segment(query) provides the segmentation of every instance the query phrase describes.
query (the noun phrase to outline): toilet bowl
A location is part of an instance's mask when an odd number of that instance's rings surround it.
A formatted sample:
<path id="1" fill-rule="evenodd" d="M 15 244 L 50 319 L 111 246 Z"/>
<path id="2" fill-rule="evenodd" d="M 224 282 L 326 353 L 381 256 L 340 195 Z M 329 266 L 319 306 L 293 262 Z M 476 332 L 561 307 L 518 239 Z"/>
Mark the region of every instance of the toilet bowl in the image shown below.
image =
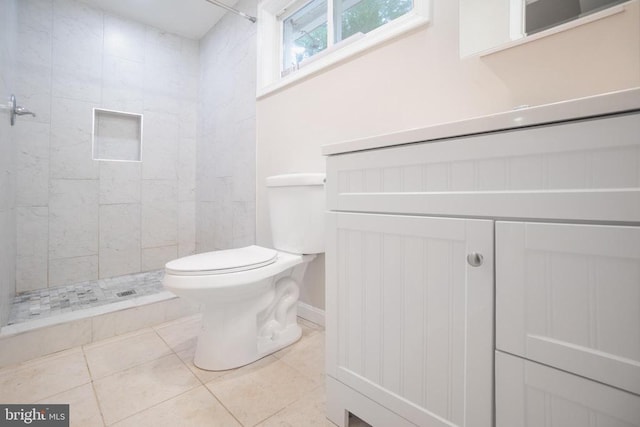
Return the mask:
<path id="1" fill-rule="evenodd" d="M 324 174 L 290 174 L 267 178 L 274 249 L 254 245 L 248 247 L 202 253 L 171 261 L 165 265 L 164 287 L 179 296 L 201 305 L 203 313 L 202 325 L 198 338 L 194 362 L 196 366 L 208 370 L 227 370 L 248 364 L 295 342 L 301 337 L 301 330 L 297 322 L 297 306 L 299 291 L 308 263 L 315 258 L 315 254 L 324 252 Z"/>

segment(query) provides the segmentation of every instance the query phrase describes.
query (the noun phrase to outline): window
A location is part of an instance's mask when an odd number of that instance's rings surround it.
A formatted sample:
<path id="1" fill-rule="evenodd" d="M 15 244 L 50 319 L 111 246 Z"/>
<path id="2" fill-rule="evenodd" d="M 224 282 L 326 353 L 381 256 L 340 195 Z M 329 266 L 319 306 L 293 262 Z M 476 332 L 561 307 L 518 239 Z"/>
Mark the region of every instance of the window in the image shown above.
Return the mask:
<path id="1" fill-rule="evenodd" d="M 365 34 L 411 11 L 413 7 L 413 0 L 335 0 L 334 7 L 335 23 L 334 40 L 338 42 L 347 38 L 359 32 Z"/>
<path id="2" fill-rule="evenodd" d="M 298 0 L 291 3 L 291 0 L 263 0 L 258 7 L 258 60 L 259 64 L 258 85 L 258 97 L 316 72 L 328 66 L 428 22 L 427 13 L 429 0 Z"/>
<path id="3" fill-rule="evenodd" d="M 304 60 L 311 57 L 327 48 L 327 0 L 312 0 L 304 5 L 289 16 L 282 20 L 282 51 L 283 53 L 282 74 L 286 74 L 289 71 L 298 68 L 299 64 Z"/>

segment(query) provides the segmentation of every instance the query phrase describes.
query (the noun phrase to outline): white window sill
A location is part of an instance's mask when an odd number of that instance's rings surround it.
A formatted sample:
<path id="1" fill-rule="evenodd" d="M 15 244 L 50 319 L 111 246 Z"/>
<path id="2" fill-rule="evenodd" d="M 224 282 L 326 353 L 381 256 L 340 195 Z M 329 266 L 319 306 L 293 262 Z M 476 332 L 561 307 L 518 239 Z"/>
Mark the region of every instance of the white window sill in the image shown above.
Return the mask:
<path id="1" fill-rule="evenodd" d="M 473 57 L 482 57 L 518 46 L 575 28 L 625 11 L 629 2 L 607 8 L 607 9 L 584 16 L 548 29 L 502 44 L 498 46 L 469 55 L 463 56 L 462 59 Z"/>
<path id="2" fill-rule="evenodd" d="M 327 52 L 316 59 L 310 58 L 309 62 L 303 65 L 297 70 L 271 83 L 257 88 L 257 100 L 293 84 L 317 74 L 327 68 L 344 61 L 364 51 L 369 50 L 382 43 L 406 33 L 429 22 L 429 14 L 424 12 L 420 13 L 410 12 L 381 27 L 370 32 L 350 43 L 348 39 L 342 44 L 336 45 L 336 49 Z"/>

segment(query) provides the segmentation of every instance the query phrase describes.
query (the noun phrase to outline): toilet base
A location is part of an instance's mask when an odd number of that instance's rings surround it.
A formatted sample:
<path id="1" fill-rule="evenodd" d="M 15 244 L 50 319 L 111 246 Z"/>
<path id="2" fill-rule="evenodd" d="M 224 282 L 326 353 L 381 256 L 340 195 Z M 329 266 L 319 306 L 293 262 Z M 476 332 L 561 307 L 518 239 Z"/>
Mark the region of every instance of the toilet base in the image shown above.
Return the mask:
<path id="1" fill-rule="evenodd" d="M 220 371 L 232 369 L 247 365 L 271 354 L 296 342 L 301 338 L 302 332 L 300 326 L 295 323 L 286 327 L 275 340 L 269 337 L 258 337 L 256 342 L 256 337 L 238 336 L 237 331 L 234 339 L 229 339 L 228 334 L 224 341 L 218 341 L 220 334 L 213 334 L 204 327 L 204 325 L 198 340 L 196 351 L 194 357 L 194 365 L 203 370 Z M 241 344 L 248 342 L 253 340 L 254 346 L 247 348 Z"/>
<path id="2" fill-rule="evenodd" d="M 232 369 L 249 364 L 294 343 L 301 338 L 302 332 L 297 322 L 297 305 L 299 294 L 298 283 L 304 274 L 308 261 L 300 264 L 277 275 L 252 284 L 249 288 L 254 291 L 245 295 L 243 299 L 212 302 L 204 307 L 202 327 L 198 339 L 194 360 L 194 364 L 201 369 L 216 371 Z"/>

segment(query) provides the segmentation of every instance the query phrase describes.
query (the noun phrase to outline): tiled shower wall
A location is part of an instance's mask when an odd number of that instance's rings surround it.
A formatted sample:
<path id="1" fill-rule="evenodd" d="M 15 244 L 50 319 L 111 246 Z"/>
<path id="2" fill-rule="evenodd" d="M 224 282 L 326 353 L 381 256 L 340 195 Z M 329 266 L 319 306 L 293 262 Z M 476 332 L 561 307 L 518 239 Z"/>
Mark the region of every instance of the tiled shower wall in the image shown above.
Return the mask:
<path id="1" fill-rule="evenodd" d="M 5 324 L 9 314 L 9 306 L 14 294 L 16 248 L 15 233 L 15 161 L 16 151 L 14 137 L 14 128 L 10 127 L 9 114 L 5 109 L 0 109 L 0 116 L 0 326 Z M 4 108 L 13 89 L 16 34 L 16 0 L 0 0 L 0 102 Z"/>
<path id="2" fill-rule="evenodd" d="M 161 268 L 165 261 L 195 252 L 195 174 L 197 91 L 199 67 L 198 42 L 162 32 L 157 29 L 112 15 L 73 0 L 20 0 L 18 6 L 19 32 L 17 55 L 18 71 L 15 91 L 21 103 L 37 113 L 37 118 L 25 118 L 16 130 L 18 147 L 17 163 L 17 266 L 16 289 L 22 291 Z M 94 107 L 144 114 L 144 134 L 141 162 L 93 161 L 91 143 L 92 111 Z"/>
<path id="3" fill-rule="evenodd" d="M 256 66 L 256 25 L 235 15 L 227 13 L 200 42 L 200 67 L 199 132 L 197 147 L 197 224 L 196 243 L 198 252 L 250 245 L 255 243 L 255 126 Z M 242 0 L 233 7 L 255 16 L 257 0 Z"/>

